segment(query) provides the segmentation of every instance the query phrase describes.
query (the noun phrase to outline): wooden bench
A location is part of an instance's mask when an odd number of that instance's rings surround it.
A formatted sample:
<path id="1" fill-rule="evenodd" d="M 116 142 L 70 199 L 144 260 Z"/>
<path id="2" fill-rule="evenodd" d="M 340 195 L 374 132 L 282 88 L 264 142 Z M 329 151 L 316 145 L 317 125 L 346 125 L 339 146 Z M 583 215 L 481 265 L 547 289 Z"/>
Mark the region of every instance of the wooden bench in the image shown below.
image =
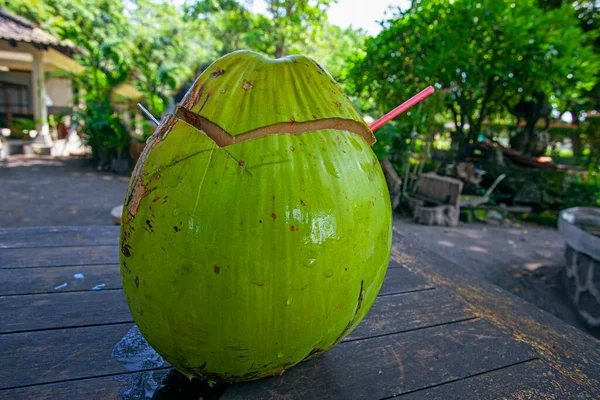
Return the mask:
<path id="1" fill-rule="evenodd" d="M 595 339 L 497 287 L 474 278 L 458 266 L 423 248 L 409 236 L 398 233 L 411 231 L 401 222 L 395 220 L 392 255 L 384 284 L 374 305 L 360 325 L 342 343 L 315 358 L 292 367 L 280 376 L 243 383 L 211 387 L 198 380 L 189 380 L 174 372 L 140 337 L 127 307 L 121 285 L 118 261 L 118 227 L 61 227 L 0 229 L 0 393 L 1 399 L 109 399 L 126 398 L 182 399 L 193 398 L 234 400 L 265 399 L 401 399 L 596 398 L 600 397 L 600 343 Z"/>
<path id="2" fill-rule="evenodd" d="M 441 176 L 434 173 L 427 173 L 420 176 L 418 182 L 416 192 L 408 197 L 408 204 L 413 216 L 415 222 L 427 225 L 434 225 L 455 226 L 459 223 L 460 209 L 460 196 L 463 185 L 462 181 L 452 178 Z"/>

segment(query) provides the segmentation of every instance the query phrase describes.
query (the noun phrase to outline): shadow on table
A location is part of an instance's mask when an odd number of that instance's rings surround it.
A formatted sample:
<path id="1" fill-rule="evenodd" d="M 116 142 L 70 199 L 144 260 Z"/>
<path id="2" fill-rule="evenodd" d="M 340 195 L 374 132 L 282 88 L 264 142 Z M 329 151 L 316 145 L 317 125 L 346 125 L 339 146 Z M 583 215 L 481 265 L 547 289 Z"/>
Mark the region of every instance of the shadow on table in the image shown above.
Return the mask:
<path id="1" fill-rule="evenodd" d="M 151 400 L 163 400 L 182 399 L 180 400 L 192 399 L 215 400 L 220 398 L 229 386 L 229 384 L 215 384 L 211 386 L 207 381 L 196 379 L 190 379 L 174 369 L 171 369 L 162 381 L 162 386 L 154 392 Z"/>

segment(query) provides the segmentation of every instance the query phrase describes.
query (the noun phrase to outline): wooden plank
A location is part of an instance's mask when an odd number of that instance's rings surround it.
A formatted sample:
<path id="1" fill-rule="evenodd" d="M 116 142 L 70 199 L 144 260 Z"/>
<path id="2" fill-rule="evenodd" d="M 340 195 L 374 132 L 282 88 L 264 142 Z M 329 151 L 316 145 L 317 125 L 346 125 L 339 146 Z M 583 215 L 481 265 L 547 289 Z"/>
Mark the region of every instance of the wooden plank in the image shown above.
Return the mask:
<path id="1" fill-rule="evenodd" d="M 132 318 L 121 290 L 102 290 L 98 291 L 73 292 L 17 296 L 7 296 L 0 298 L 0 307 L 4 323 L 0 327 L 0 333 L 5 333 L 113 323 L 131 322 Z M 379 297 L 363 321 L 348 338 L 352 339 L 392 333 L 470 318 L 474 317 L 464 305 L 439 289 Z"/>
<path id="2" fill-rule="evenodd" d="M 172 369 L 161 369 L 147 372 L 141 372 L 55 383 L 45 384 L 16 389 L 0 390 L 0 398 L 21 399 L 25 400 L 36 399 L 84 399 L 88 400 L 121 399 L 145 399 L 165 400 L 170 399 L 174 400 L 189 399 L 216 400 L 220 398 L 229 384 L 218 384 L 211 387 L 206 381 L 196 379 L 192 380 Z"/>
<path id="3" fill-rule="evenodd" d="M 3 368 L 0 368 L 0 389 L 4 389 L 45 383 L 49 383 L 129 372 L 136 372 L 159 367 L 168 366 L 159 360 L 151 362 L 124 363 L 111 355 L 115 346 L 131 328 L 133 324 L 119 324 L 117 325 L 100 326 L 0 335 L 0 358 L 3 362 Z"/>
<path id="4" fill-rule="evenodd" d="M 2 323 L 0 327 L 0 333 L 4 333 L 94 325 L 99 324 L 133 322 L 126 303 L 122 290 L 101 290 L 97 291 L 79 292 L 17 296 L 8 296 L 0 298 L 0 310 L 2 310 Z"/>
<path id="5" fill-rule="evenodd" d="M 47 399 L 80 399 L 93 400 L 126 398 L 131 399 L 136 398 L 145 399 L 145 393 L 141 393 L 131 392 L 132 385 L 129 383 L 137 381 L 141 383 L 142 381 L 159 383 L 160 381 L 168 371 L 168 369 L 160 370 L 122 374 L 97 378 L 93 378 L 23 387 L 14 389 L 0 390 L 0 398 L 16 400 L 27 400 L 34 399 L 38 400 Z M 151 387 L 147 387 L 148 391 L 152 391 Z"/>
<path id="6" fill-rule="evenodd" d="M 106 285 L 101 289 L 116 289 L 122 286 L 118 264 L 103 265 L 60 267 L 27 268 L 11 269 L 0 269 L 0 296 L 26 294 L 54 293 L 90 290 L 97 285 Z"/>
<path id="7" fill-rule="evenodd" d="M 457 321 L 465 320 L 474 317 L 467 307 L 442 290 L 429 290 L 425 291 L 379 297 L 363 321 L 345 340 L 349 340 L 395 333 Z"/>
<path id="8" fill-rule="evenodd" d="M 0 249 L 5 248 L 55 247 L 76 246 L 117 245 L 119 240 L 119 226 L 96 226 L 84 227 L 74 226 L 72 227 L 66 226 L 60 227 L 37 227 L 15 228 L 0 228 Z"/>
<path id="9" fill-rule="evenodd" d="M 426 203 L 431 203 L 437 205 L 444 205 L 448 204 L 445 201 L 428 196 L 424 194 L 418 193 L 414 193 L 410 195 L 410 197 L 415 199 L 424 201 Z"/>
<path id="10" fill-rule="evenodd" d="M 474 314 L 487 320 L 504 333 L 514 337 L 534 348 L 538 355 L 554 369 L 595 396 L 600 397 L 600 358 L 600 348 L 598 340 L 587 334 L 513 295 L 464 271 L 461 267 L 433 252 L 425 249 L 408 234 L 402 234 L 401 222 L 396 220 L 394 230 L 394 243 L 392 253 L 392 258 L 414 270 L 423 273 L 436 288 L 444 288 L 468 305 Z"/>
<path id="11" fill-rule="evenodd" d="M 343 343 L 315 358 L 291 368 L 282 375 L 251 382 L 235 384 L 225 393 L 223 400 L 248 399 L 348 399 L 380 399 L 403 394 L 422 388 L 458 379 L 535 358 L 534 354 L 529 347 L 504 335 L 482 319 L 446 325 L 428 329 L 358 341 Z"/>
<path id="12" fill-rule="evenodd" d="M 400 398 L 404 400 L 460 400 L 469 398 L 481 400 L 512 399 L 589 399 L 596 398 L 581 387 L 577 386 L 539 359 L 492 371 L 470 378 L 457 381 L 432 388 L 415 391 Z"/>
<path id="13" fill-rule="evenodd" d="M 104 289 L 116 289 L 122 287 L 118 264 L 110 264 L 106 265 L 90 265 L 62 267 L 19 268 L 11 269 L 0 269 L 0 296 L 9 295 L 80 291 L 89 290 L 97 285 L 105 284 Z M 427 283 L 426 279 L 392 261 L 379 295 L 382 295 L 430 289 L 434 287 Z M 82 278 L 76 274 L 83 274 Z M 68 283 L 64 288 L 60 286 Z"/>
<path id="14" fill-rule="evenodd" d="M 64 266 L 73 266 L 91 264 L 105 264 L 118 263 L 118 246 L 95 246 L 91 247 L 83 246 L 73 246 L 71 247 L 61 247 L 39 248 L 27 250 L 21 249 L 0 249 L 0 268 L 41 267 Z M 405 279 L 409 279 L 417 285 L 421 285 L 426 286 L 426 279 L 421 275 L 417 275 L 401 265 L 394 260 L 391 260 L 388 269 L 403 268 L 405 273 Z"/>
<path id="15" fill-rule="evenodd" d="M 510 399 L 566 399 L 570 398 L 585 399 L 595 398 L 577 386 L 570 385 L 568 380 L 550 368 L 540 360 L 533 360 L 465 379 L 423 390 L 418 390 L 397 398 L 409 400 L 447 400 L 472 398 L 481 400 Z M 39 385 L 22 388 L 0 391 L 0 396 L 16 400 L 43 399 L 87 399 L 91 400 L 112 398 L 116 399 L 123 395 L 123 390 L 130 390 L 129 382 L 133 381 L 148 380 L 147 376 L 151 373 L 153 382 L 159 383 L 168 370 L 158 370 L 150 372 L 125 374 L 106 377 Z M 173 387 L 175 391 L 180 387 Z"/>
<path id="16" fill-rule="evenodd" d="M 100 246 L 49 247 L 43 248 L 21 249 L 17 248 L 7 249 L 0 249 L 0 268 L 46 267 L 57 266 L 67 266 L 101 264 L 111 264 L 118 263 L 118 246 L 114 245 L 104 245 Z"/>
<path id="17" fill-rule="evenodd" d="M 430 289 L 434 287 L 428 282 L 426 278 L 416 273 L 401 265 L 394 260 L 391 260 L 389 264 L 385 279 L 379 294 L 384 295 L 395 293 L 399 293 L 411 291 Z"/>

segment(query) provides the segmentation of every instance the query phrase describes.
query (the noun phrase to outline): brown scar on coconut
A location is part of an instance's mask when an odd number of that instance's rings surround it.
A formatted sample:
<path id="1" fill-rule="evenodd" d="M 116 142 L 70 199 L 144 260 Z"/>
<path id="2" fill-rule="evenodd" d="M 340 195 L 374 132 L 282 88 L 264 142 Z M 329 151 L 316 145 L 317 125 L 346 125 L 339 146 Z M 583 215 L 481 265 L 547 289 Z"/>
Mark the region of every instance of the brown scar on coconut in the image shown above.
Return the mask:
<path id="1" fill-rule="evenodd" d="M 140 203 L 142 199 L 155 189 L 149 190 L 147 188 L 142 182 L 144 176 L 141 172 L 144 164 L 150 152 L 156 145 L 167 137 L 169 132 L 171 131 L 178 119 L 172 115 L 167 115 L 163 120 L 155 132 L 149 139 L 137 163 L 133 173 L 134 180 L 126 196 L 125 207 L 131 216 L 135 217 L 139 209 Z"/>

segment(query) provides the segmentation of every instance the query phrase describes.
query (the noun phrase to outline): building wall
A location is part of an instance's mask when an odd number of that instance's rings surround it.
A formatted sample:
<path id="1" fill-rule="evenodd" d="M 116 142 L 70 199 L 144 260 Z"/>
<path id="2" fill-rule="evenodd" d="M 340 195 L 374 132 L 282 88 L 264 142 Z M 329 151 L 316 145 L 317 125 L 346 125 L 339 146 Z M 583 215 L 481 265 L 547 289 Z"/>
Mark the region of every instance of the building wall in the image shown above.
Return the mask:
<path id="1" fill-rule="evenodd" d="M 31 72 L 18 72 L 10 71 L 6 72 L 0 71 L 0 113 L 6 112 L 6 95 L 13 106 L 10 109 L 14 112 L 33 112 L 32 103 Z M 46 81 L 47 103 L 48 106 L 60 108 L 66 107 L 71 108 L 73 103 L 73 91 L 70 78 L 51 78 Z M 25 102 L 27 111 L 21 109 L 24 107 L 14 107 L 17 105 L 23 105 Z M 19 90 L 21 93 L 21 98 L 19 101 Z M 19 85 L 19 89 L 15 88 Z"/>
<path id="2" fill-rule="evenodd" d="M 54 107 L 72 107 L 73 101 L 73 91 L 70 79 L 66 78 L 53 78 L 46 81 L 46 92 L 52 103 L 51 105 Z"/>

